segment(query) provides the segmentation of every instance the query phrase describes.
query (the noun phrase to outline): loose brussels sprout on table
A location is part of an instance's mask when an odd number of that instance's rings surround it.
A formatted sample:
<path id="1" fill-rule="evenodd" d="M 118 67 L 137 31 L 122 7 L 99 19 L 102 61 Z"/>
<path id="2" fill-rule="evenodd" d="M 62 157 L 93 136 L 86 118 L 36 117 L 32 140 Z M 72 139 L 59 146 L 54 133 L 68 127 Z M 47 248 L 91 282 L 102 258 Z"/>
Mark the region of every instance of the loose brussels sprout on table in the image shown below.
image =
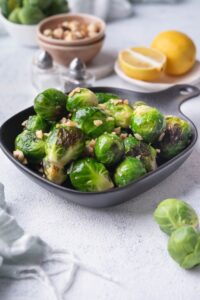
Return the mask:
<path id="1" fill-rule="evenodd" d="M 105 133 L 97 138 L 94 149 L 94 152 L 97 160 L 107 166 L 111 166 L 114 165 L 119 162 L 122 158 L 124 154 L 124 146 L 123 141 L 120 137 L 115 134 L 111 133 Z"/>
<path id="2" fill-rule="evenodd" d="M 167 158 L 172 157 L 181 151 L 189 144 L 191 137 L 191 128 L 189 123 L 176 117 L 165 117 L 156 109 L 140 101 L 134 103 L 132 108 L 127 100 L 119 99 L 118 95 L 107 93 L 95 93 L 86 88 L 75 88 L 68 96 L 58 90 L 50 88 L 37 95 L 34 100 L 34 109 L 36 113 L 23 123 L 24 131 L 16 137 L 14 155 L 20 162 L 34 164 L 34 168 L 38 168 L 45 178 L 57 184 L 68 185 L 69 181 L 76 190 L 89 192 L 102 191 L 116 187 L 120 187 L 136 180 L 147 173 L 156 169 L 157 165 L 157 153 L 161 151 L 160 156 Z M 188 209 L 182 207 L 179 213 L 185 218 L 187 212 L 188 218 L 186 224 L 195 225 L 195 214 Z M 162 219 L 167 223 L 159 225 L 167 232 L 173 229 L 168 216 L 168 224 L 166 218 Z M 35 3 L 39 4 L 40 0 L 25 0 L 26 4 Z M 155 215 L 158 221 L 159 206 Z M 177 224 L 185 223 L 179 218 Z M 173 214 L 173 218 L 178 217 Z M 154 148 L 155 144 L 158 149 Z"/>
<path id="3" fill-rule="evenodd" d="M 141 139 L 148 143 L 153 143 L 157 141 L 162 133 L 164 132 L 166 125 L 165 119 L 164 115 L 155 108 L 147 105 L 138 105 L 134 110 L 131 122 L 131 128 L 134 134 L 141 137 Z"/>
<path id="4" fill-rule="evenodd" d="M 160 203 L 154 213 L 154 217 L 156 221 L 159 225 L 161 230 L 168 234 L 169 235 L 174 231 L 180 227 L 184 226 L 185 225 L 190 225 L 196 228 L 198 225 L 198 217 L 196 213 L 192 207 L 184 201 L 178 200 L 174 198 L 170 198 L 165 200 Z"/>
<path id="5" fill-rule="evenodd" d="M 166 159 L 169 159 L 175 156 L 188 146 L 190 143 L 192 135 L 192 131 L 190 126 L 188 122 L 177 117 L 173 116 L 167 116 L 166 119 L 166 127 L 165 134 L 163 138 L 160 142 L 160 144 L 161 156 Z"/>
<path id="6" fill-rule="evenodd" d="M 69 172 L 70 179 L 72 184 L 77 190 L 91 192 L 108 190 L 114 187 L 114 185 L 111 179 L 108 171 L 103 164 L 96 161 L 92 158 L 86 158 L 81 160 L 80 160 L 72 164 L 72 166 Z"/>
<path id="7" fill-rule="evenodd" d="M 45 143 L 43 139 L 38 139 L 35 132 L 25 130 L 15 138 L 15 150 L 19 150 L 23 152 L 29 163 L 33 164 L 37 164 L 40 163 L 45 155 Z"/>
<path id="8" fill-rule="evenodd" d="M 114 129 L 115 123 L 114 118 L 109 116 L 105 111 L 100 109 L 96 107 L 88 107 L 86 108 L 80 109 L 73 114 L 72 119 L 74 121 L 77 123 L 77 127 L 81 129 L 85 134 L 87 136 L 92 138 L 96 138 L 105 132 L 111 133 Z"/>
<path id="9" fill-rule="evenodd" d="M 93 92 L 88 89 L 84 88 L 77 88 L 71 92 L 68 96 L 67 103 L 66 108 L 67 106 L 67 110 L 72 112 L 77 110 L 81 108 L 93 106 L 97 106 L 98 105 L 98 101 L 96 96 Z"/>

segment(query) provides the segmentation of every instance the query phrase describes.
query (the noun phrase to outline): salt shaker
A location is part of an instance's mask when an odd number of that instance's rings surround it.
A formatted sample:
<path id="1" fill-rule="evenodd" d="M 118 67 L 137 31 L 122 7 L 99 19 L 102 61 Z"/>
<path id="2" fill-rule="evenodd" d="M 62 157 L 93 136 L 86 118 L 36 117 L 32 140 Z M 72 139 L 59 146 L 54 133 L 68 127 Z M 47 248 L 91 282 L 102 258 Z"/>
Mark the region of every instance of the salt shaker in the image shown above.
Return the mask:
<path id="1" fill-rule="evenodd" d="M 62 85 L 65 93 L 67 93 L 73 89 L 77 87 L 90 87 L 94 84 L 95 80 L 95 76 L 89 72 L 87 70 L 86 66 L 84 62 L 78 58 L 76 58 L 71 61 L 71 62 L 68 69 L 67 68 L 67 72 L 62 75 Z"/>
<path id="2" fill-rule="evenodd" d="M 61 82 L 59 68 L 53 62 L 53 60 L 49 53 L 43 50 L 39 50 L 41 51 L 38 51 L 33 59 L 32 66 L 31 74 L 32 78 L 32 82 L 34 86 L 38 91 L 42 91 L 49 88 L 55 88 L 60 89 L 61 87 Z"/>

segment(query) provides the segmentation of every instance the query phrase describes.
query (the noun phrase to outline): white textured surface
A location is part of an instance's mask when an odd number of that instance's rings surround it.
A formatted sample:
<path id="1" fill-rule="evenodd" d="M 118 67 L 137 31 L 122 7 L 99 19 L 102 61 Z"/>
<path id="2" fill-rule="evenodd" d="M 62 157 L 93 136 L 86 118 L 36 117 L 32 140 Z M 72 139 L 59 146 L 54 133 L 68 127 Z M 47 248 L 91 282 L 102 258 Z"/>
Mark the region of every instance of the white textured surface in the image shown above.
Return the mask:
<path id="1" fill-rule="evenodd" d="M 199 300 L 200 294 L 200 286 L 199 281 L 200 271 L 199 267 L 191 271 L 185 271 L 181 269 L 172 261 L 167 253 L 167 237 L 161 232 L 153 221 L 152 214 L 158 202 L 167 197 L 177 197 L 187 201 L 193 206 L 200 216 L 200 141 L 196 148 L 184 165 L 166 180 L 151 190 L 131 201 L 117 207 L 101 210 L 93 210 L 80 207 L 56 197 L 33 183 L 16 169 L 0 150 L 0 180 L 5 186 L 6 197 L 11 211 L 16 217 L 21 226 L 30 233 L 39 235 L 53 247 L 66 247 L 78 253 L 81 259 L 88 264 L 93 265 L 100 271 L 106 272 L 119 279 L 124 287 L 118 287 L 86 273 L 80 273 L 75 284 L 66 299 L 75 300 L 128 300 L 172 300 Z M 108 26 L 107 41 L 106 47 L 118 49 L 136 44 L 148 44 L 160 30 L 172 28 L 181 30 L 188 33 L 193 38 L 200 50 L 199 28 L 200 22 L 199 14 L 200 8 L 199 0 L 188 0 L 185 4 L 172 6 L 136 6 L 135 11 L 135 17 L 129 20 L 113 23 Z M 34 49 L 18 48 L 8 36 L 0 36 L 0 124 L 11 115 L 32 104 L 32 98 L 35 93 L 31 86 L 29 72 L 31 58 L 33 54 Z M 44 300 L 49 300 L 43 289 L 31 281 L 27 281 L 25 285 L 21 283 L 12 283 L 1 280 L 0 285 L 0 300 L 27 300 L 31 299 Z M 187 102 L 182 108 L 185 114 L 192 118 L 196 125 L 200 127 L 200 97 Z M 131 88 L 114 75 L 102 80 L 96 84 Z"/>

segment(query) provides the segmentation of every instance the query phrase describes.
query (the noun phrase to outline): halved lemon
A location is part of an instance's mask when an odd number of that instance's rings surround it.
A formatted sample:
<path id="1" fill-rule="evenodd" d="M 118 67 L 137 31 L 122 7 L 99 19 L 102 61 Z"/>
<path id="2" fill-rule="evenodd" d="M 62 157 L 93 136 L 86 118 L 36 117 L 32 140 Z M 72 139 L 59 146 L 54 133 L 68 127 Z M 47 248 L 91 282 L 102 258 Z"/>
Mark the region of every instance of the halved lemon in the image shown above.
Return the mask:
<path id="1" fill-rule="evenodd" d="M 118 60 L 120 66 L 124 73 L 128 76 L 137 79 L 145 81 L 154 81 L 160 77 L 165 67 L 166 63 L 166 56 L 159 51 L 157 50 L 145 47 L 134 47 L 122 51 L 119 53 Z"/>

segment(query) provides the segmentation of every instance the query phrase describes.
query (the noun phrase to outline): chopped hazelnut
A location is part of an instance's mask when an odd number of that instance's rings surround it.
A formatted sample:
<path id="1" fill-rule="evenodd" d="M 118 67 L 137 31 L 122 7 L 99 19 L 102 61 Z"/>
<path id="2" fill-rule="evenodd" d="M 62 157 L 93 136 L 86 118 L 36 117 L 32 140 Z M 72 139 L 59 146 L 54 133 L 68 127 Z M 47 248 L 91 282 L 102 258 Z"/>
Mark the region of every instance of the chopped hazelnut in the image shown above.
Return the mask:
<path id="1" fill-rule="evenodd" d="M 111 103 L 115 105 L 120 104 L 124 103 L 123 102 L 123 100 L 119 99 L 111 99 L 110 102 Z"/>
<path id="2" fill-rule="evenodd" d="M 160 149 L 156 149 L 156 152 L 159 153 L 161 152 Z"/>
<path id="3" fill-rule="evenodd" d="M 15 150 L 14 152 L 13 150 L 13 156 L 18 160 L 21 162 L 23 162 L 24 158 L 25 158 L 23 152 L 19 150 Z"/>
<path id="4" fill-rule="evenodd" d="M 77 123 L 73 121 L 69 120 L 66 120 L 68 121 L 64 124 L 67 126 L 72 127 L 76 127 L 77 125 Z"/>
<path id="5" fill-rule="evenodd" d="M 24 127 L 27 125 L 27 120 L 23 121 L 21 125 Z"/>
<path id="6" fill-rule="evenodd" d="M 98 107 L 102 109 L 106 109 L 106 105 L 102 103 L 103 104 L 98 104 Z"/>
<path id="7" fill-rule="evenodd" d="M 142 141 L 143 139 L 141 135 L 137 133 L 134 134 L 134 135 L 137 140 Z"/>
<path id="8" fill-rule="evenodd" d="M 87 28 L 89 32 L 95 32 L 95 33 L 99 32 L 99 28 L 98 24 L 93 22 L 94 23 L 90 23 Z"/>
<path id="9" fill-rule="evenodd" d="M 123 103 L 128 105 L 129 103 L 129 102 L 126 98 L 123 102 Z"/>
<path id="10" fill-rule="evenodd" d="M 127 138 L 128 134 L 126 133 L 121 133 L 120 138 L 124 139 Z"/>
<path id="11" fill-rule="evenodd" d="M 53 37 L 57 39 L 62 39 L 63 38 L 64 30 L 61 28 L 57 28 L 53 30 Z"/>
<path id="12" fill-rule="evenodd" d="M 109 118 L 108 116 L 106 120 L 109 121 L 113 121 L 115 119 L 113 117 L 109 116 Z"/>
<path id="13" fill-rule="evenodd" d="M 42 130 L 37 130 L 35 134 L 37 135 L 35 136 L 39 139 L 42 139 L 43 138 L 43 134 Z"/>
<path id="14" fill-rule="evenodd" d="M 120 134 L 121 132 L 121 127 L 118 127 L 114 129 L 114 131 L 116 134 Z"/>
<path id="15" fill-rule="evenodd" d="M 48 37 L 52 37 L 53 32 L 52 29 L 48 28 L 44 30 L 43 33 L 44 35 Z"/>
<path id="16" fill-rule="evenodd" d="M 95 126 L 99 127 L 100 126 L 103 124 L 102 120 L 94 120 L 93 122 Z"/>

